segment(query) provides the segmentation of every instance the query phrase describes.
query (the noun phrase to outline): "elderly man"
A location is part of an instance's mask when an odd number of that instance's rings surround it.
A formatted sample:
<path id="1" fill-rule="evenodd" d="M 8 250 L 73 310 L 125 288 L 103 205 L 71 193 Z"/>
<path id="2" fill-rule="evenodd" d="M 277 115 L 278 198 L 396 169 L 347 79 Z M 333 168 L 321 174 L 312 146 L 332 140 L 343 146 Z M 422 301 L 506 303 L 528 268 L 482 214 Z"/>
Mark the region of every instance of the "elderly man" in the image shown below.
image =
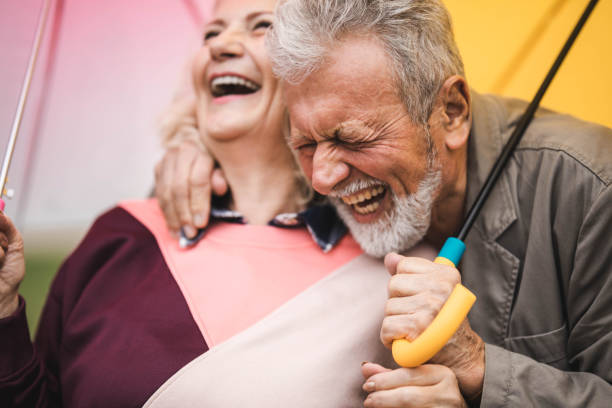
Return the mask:
<path id="1" fill-rule="evenodd" d="M 382 257 L 393 276 L 380 337 L 386 346 L 398 338 L 415 339 L 432 320 L 446 300 L 454 284 L 461 282 L 477 295 L 478 301 L 456 335 L 430 363 L 415 369 L 390 369 L 370 363 L 363 365 L 364 389 L 370 393 L 364 405 L 370 407 L 424 406 L 445 396 L 457 403 L 459 392 L 471 403 L 492 406 L 606 406 L 612 398 L 612 253 L 608 230 L 612 223 L 612 132 L 608 129 L 543 110 L 536 116 L 469 235 L 460 271 L 424 260 L 397 255 L 423 240 L 438 246 L 454 234 L 526 105 L 522 102 L 475 94 L 468 87 L 446 9 L 436 0 L 287 0 L 280 3 L 268 44 L 277 75 L 284 81 L 284 93 L 291 120 L 290 142 L 315 190 L 331 197 L 350 230 L 367 253 Z M 445 375 L 450 367 L 455 381 Z"/>
<path id="2" fill-rule="evenodd" d="M 268 43 L 277 74 L 285 81 L 285 96 L 291 119 L 290 145 L 297 152 L 301 165 L 317 191 L 331 197 L 356 239 L 368 253 L 380 256 L 406 250 L 423 239 L 438 245 L 459 229 L 466 206 L 471 203 L 525 106 L 522 102 L 470 93 L 446 11 L 438 1 L 290 0 L 280 4 Z M 471 329 L 466 322 L 454 338 L 432 361 L 454 370 L 462 393 L 471 401 L 481 399 L 484 406 L 605 406 L 612 396 L 612 273 L 612 254 L 608 230 L 612 223 L 612 131 L 542 110 L 531 125 L 468 238 L 461 272 L 420 259 L 388 255 L 385 262 L 393 274 L 381 337 L 387 346 L 396 338 L 415 338 L 431 321 L 459 280 L 479 296 L 470 317 Z M 415 370 L 401 369 L 391 372 L 371 366 L 365 388 L 371 392 L 365 406 L 401 406 L 401 399 L 409 400 L 421 383 Z"/>

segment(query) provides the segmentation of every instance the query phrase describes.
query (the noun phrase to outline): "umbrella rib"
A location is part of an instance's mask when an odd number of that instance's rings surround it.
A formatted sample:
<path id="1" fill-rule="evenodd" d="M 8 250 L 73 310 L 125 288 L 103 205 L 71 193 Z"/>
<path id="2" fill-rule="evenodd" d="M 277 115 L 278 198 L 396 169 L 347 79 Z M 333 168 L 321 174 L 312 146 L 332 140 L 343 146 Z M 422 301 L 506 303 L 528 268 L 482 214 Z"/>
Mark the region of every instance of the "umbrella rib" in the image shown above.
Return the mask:
<path id="1" fill-rule="evenodd" d="M 40 48 L 45 27 L 49 12 L 51 0 L 45 0 L 40 14 L 35 37 L 26 73 L 21 92 L 6 151 L 0 175 L 0 200 L 3 195 L 7 179 L 8 173 L 21 123 L 25 106 L 29 92 L 36 63 Z"/>
<path id="2" fill-rule="evenodd" d="M 541 17 L 522 45 L 512 58 L 510 62 L 492 86 L 492 92 L 502 94 L 526 60 L 528 56 L 543 37 L 544 33 L 558 15 L 560 11 L 567 2 L 567 0 L 556 0 L 551 6 Z"/>
<path id="3" fill-rule="evenodd" d="M 196 3 L 192 0 L 183 0 L 183 3 L 188 11 L 189 15 L 191 16 L 194 23 L 198 28 L 201 28 L 203 24 L 204 18 L 202 13 L 200 9 Z"/>

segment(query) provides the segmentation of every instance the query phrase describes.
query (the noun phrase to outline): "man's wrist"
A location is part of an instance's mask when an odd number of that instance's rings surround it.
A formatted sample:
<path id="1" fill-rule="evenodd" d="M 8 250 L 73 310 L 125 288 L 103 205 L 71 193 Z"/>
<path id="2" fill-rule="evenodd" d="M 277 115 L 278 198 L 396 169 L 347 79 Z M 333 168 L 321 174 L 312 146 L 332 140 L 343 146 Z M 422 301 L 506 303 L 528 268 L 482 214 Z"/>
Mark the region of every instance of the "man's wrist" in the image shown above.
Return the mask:
<path id="1" fill-rule="evenodd" d="M 463 370 L 457 375 L 460 384 L 461 390 L 466 399 L 466 401 L 473 402 L 479 399 L 482 393 L 484 383 L 485 367 L 485 352 L 484 343 L 481 339 L 477 347 L 474 351 L 474 356 L 470 365 Z"/>

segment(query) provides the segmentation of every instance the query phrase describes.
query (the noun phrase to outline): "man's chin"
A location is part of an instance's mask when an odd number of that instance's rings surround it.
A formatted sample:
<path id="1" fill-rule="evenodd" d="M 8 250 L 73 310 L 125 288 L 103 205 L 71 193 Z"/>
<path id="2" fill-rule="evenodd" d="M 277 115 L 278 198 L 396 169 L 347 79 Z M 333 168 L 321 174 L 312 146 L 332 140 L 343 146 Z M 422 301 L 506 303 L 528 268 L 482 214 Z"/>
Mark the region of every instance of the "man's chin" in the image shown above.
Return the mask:
<path id="1" fill-rule="evenodd" d="M 349 229 L 353 237 L 367 254 L 376 257 L 383 257 L 390 252 L 396 252 L 401 253 L 411 248 L 422 240 L 427 228 L 418 230 L 406 219 L 405 215 L 399 214 L 397 210 L 389 210 L 374 217 L 364 217 L 354 212 L 350 207 L 338 200 L 333 200 L 340 216 Z"/>

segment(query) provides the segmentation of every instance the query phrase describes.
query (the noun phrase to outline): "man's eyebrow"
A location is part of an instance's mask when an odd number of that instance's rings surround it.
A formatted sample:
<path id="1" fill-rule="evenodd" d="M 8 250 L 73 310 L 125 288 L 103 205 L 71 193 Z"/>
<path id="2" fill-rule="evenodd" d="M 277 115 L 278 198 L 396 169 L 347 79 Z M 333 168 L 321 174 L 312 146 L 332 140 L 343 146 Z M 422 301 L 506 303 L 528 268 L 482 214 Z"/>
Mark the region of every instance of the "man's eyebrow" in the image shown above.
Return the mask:
<path id="1" fill-rule="evenodd" d="M 361 120 L 349 120 L 339 124 L 333 128 L 330 134 L 330 137 L 342 139 L 352 139 L 359 135 L 364 133 L 364 131 L 368 130 L 372 130 L 368 123 Z"/>
<path id="2" fill-rule="evenodd" d="M 290 132 L 289 132 L 286 138 L 287 142 L 291 145 L 293 145 L 302 141 L 312 140 L 306 136 L 301 132 L 297 131 L 292 131 Z"/>

